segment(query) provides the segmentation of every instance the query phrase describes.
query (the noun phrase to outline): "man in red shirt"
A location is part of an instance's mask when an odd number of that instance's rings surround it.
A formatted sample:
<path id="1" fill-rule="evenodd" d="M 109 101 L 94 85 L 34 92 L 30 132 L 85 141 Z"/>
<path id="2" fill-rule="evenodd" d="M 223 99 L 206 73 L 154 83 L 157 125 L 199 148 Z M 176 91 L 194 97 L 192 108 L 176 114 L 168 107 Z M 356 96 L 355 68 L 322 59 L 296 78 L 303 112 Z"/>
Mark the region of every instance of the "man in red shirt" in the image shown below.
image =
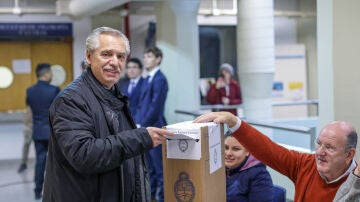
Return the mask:
<path id="1" fill-rule="evenodd" d="M 273 142 L 266 136 L 248 124 L 232 114 L 228 112 L 213 112 L 199 117 L 193 122 L 198 122 L 213 121 L 219 123 L 226 123 L 235 138 L 256 158 L 260 161 L 276 170 L 291 179 L 295 185 L 295 193 L 294 202 L 320 201 L 324 202 L 333 200 L 338 189 L 352 171 L 357 166 L 353 159 L 355 154 L 357 141 L 357 134 L 353 126 L 349 123 L 342 121 L 333 122 L 325 126 L 321 131 L 315 143 L 316 147 L 316 154 L 307 154 L 289 150 Z"/>

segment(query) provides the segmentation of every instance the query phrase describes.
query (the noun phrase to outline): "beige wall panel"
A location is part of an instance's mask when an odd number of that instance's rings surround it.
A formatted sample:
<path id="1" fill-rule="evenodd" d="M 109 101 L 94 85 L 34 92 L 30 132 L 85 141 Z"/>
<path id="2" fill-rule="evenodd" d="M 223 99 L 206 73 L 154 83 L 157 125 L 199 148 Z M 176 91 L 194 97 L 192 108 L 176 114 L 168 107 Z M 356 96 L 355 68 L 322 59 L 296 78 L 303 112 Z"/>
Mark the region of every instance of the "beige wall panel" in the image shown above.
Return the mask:
<path id="1" fill-rule="evenodd" d="M 12 71 L 12 61 L 18 59 L 29 59 L 31 62 L 31 73 L 14 74 L 14 81 L 12 85 L 5 89 L 0 89 L 0 112 L 6 112 L 10 110 L 21 110 L 25 109 L 26 89 L 37 82 L 35 73 L 36 65 L 39 63 L 46 62 L 52 65 L 56 64 L 62 66 L 66 72 L 66 80 L 60 87 L 62 90 L 73 78 L 73 73 L 72 44 L 72 40 L 67 41 L 57 42 L 50 41 L 42 42 L 0 42 L 0 66 L 8 66 Z"/>
<path id="2" fill-rule="evenodd" d="M 14 80 L 12 84 L 8 88 L 4 89 L 0 89 L 0 112 L 4 112 L 10 110 L 25 109 L 25 91 L 28 86 L 32 83 L 32 78 L 31 74 L 14 74 Z M 12 71 L 12 63 L 14 59 L 30 59 L 30 43 L 22 42 L 0 42 L 0 66 L 4 66 L 9 67 Z"/>

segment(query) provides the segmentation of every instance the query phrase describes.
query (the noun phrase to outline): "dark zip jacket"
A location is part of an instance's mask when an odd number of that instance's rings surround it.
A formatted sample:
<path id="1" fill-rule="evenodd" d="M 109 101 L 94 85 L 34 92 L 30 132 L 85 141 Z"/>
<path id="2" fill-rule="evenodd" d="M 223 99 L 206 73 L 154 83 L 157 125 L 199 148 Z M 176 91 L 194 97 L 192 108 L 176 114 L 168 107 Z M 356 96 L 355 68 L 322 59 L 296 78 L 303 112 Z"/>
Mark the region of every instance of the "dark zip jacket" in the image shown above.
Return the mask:
<path id="1" fill-rule="evenodd" d="M 137 129 L 130 114 L 127 98 L 119 93 L 119 86 L 115 85 L 112 91 L 105 89 L 94 77 L 89 67 L 82 75 L 66 87 L 57 97 L 50 108 L 50 122 L 51 132 L 46 169 L 43 202 L 129 202 L 150 201 L 150 185 L 144 157 L 144 153 L 152 148 L 153 143 L 146 129 L 142 128 Z"/>
<path id="2" fill-rule="evenodd" d="M 269 173 L 266 169 L 266 166 L 251 155 L 249 155 L 239 167 L 231 170 L 227 169 L 226 186 L 227 198 L 227 202 L 273 202 L 273 185 L 271 177 Z"/>

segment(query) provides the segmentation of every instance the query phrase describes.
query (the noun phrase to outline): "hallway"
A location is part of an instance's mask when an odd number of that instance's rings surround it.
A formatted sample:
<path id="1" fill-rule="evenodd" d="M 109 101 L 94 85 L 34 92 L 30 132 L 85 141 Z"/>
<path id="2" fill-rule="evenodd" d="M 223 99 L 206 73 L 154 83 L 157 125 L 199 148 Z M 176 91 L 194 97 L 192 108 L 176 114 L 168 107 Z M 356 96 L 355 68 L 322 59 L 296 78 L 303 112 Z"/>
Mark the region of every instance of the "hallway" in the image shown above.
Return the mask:
<path id="1" fill-rule="evenodd" d="M 24 202 L 41 201 L 34 199 L 34 191 L 33 193 L 34 185 L 34 161 L 35 160 L 31 159 L 26 170 L 20 174 L 16 172 L 20 164 L 20 160 L 0 160 L 0 171 L 1 175 L 0 180 L 0 195 L 1 201 L 12 202 Z"/>
<path id="2" fill-rule="evenodd" d="M 34 146 L 32 143 L 31 146 L 29 157 L 28 167 L 23 173 L 19 174 L 17 170 L 20 164 L 21 152 L 22 152 L 23 136 L 22 129 L 23 131 L 23 125 L 20 118 L 16 117 L 7 117 L 10 115 L 3 115 L 0 117 L 7 119 L 4 121 L 0 121 L 0 191 L 0 197 L 1 201 L 12 202 L 30 202 L 35 201 L 33 189 L 34 189 L 34 156 L 35 158 Z M 10 121 L 9 119 L 15 119 Z"/>

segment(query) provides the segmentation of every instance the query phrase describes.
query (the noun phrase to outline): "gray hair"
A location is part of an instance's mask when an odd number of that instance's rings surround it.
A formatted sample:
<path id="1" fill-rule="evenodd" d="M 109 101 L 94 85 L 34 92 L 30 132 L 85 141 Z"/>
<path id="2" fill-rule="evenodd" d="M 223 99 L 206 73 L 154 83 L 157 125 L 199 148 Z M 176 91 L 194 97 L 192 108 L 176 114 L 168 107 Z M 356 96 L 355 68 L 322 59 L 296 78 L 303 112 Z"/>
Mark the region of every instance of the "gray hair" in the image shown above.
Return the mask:
<path id="1" fill-rule="evenodd" d="M 351 148 L 352 148 L 356 149 L 357 143 L 357 138 L 358 140 L 357 134 L 358 133 L 354 130 L 350 132 L 347 136 L 346 148 L 347 150 Z"/>
<path id="2" fill-rule="evenodd" d="M 99 47 L 99 35 L 104 34 L 112 35 L 115 36 L 120 37 L 125 41 L 126 49 L 126 55 L 129 55 L 130 53 L 130 47 L 128 38 L 120 31 L 109 27 L 100 27 L 95 29 L 94 29 L 91 34 L 87 37 L 86 42 L 86 50 L 92 52 L 97 48 Z"/>

